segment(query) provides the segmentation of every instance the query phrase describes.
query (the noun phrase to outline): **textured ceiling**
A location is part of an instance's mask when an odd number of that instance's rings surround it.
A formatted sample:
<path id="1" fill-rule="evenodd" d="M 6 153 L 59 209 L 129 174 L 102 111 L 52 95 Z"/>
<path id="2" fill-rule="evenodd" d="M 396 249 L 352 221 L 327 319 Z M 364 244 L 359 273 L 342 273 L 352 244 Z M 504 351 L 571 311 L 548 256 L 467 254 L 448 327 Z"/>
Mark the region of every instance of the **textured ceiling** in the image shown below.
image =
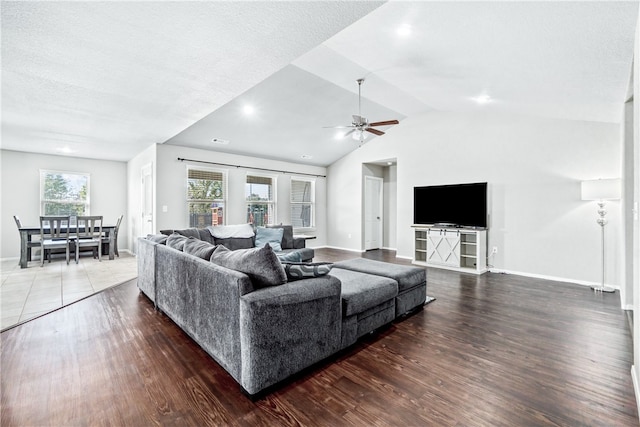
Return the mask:
<path id="1" fill-rule="evenodd" d="M 66 145 L 78 156 L 127 160 L 152 143 L 168 143 L 326 166 L 358 146 L 356 140 L 335 140 L 335 130 L 322 127 L 349 124 L 358 107 L 356 79 L 364 76 L 362 113 L 371 121 L 405 117 L 427 111 L 499 111 L 567 119 L 618 122 L 627 96 L 639 2 L 430 2 L 327 2 L 179 2 L 21 3 L 2 2 L 2 148 L 51 153 Z M 241 113 L 245 104 L 255 107 L 252 116 Z M 491 100 L 481 105 L 473 99 L 484 94 Z M 228 145 L 212 144 L 213 137 L 230 141 Z M 410 33 L 401 37 L 396 31 L 403 25 Z"/>
<path id="2" fill-rule="evenodd" d="M 2 42 L 2 149 L 64 154 L 66 150 L 73 156 L 128 160 L 150 145 L 163 142 L 252 87 L 378 6 L 379 2 L 29 2 L 3 2 L 1 6 Z"/>

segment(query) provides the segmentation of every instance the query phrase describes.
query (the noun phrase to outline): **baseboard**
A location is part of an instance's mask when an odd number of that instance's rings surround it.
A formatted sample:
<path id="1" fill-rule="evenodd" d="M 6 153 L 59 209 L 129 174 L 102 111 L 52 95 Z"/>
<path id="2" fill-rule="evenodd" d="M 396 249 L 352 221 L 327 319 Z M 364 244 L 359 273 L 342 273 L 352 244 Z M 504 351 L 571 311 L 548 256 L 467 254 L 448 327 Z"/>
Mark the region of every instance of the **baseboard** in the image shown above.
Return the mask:
<path id="1" fill-rule="evenodd" d="M 381 247 L 383 248 L 379 248 L 383 250 L 396 251 L 397 253 L 397 249 L 395 248 L 385 247 Z"/>
<path id="2" fill-rule="evenodd" d="M 523 272 L 500 269 L 494 268 L 490 268 L 488 271 L 492 273 L 509 274 L 546 280 L 562 282 L 576 284 L 591 287 L 595 286 L 598 287 L 602 284 L 599 282 L 583 281 L 581 280 L 552 276 Z M 615 289 L 620 290 L 619 286 L 612 285 L 607 283 L 606 286 L 609 286 Z"/>
<path id="3" fill-rule="evenodd" d="M 407 256 L 396 255 L 396 258 L 409 260 L 413 260 L 413 257 Z"/>
<path id="4" fill-rule="evenodd" d="M 638 409 L 638 413 L 640 414 L 640 389 L 639 387 L 638 380 L 636 372 L 635 365 L 632 365 L 631 370 L 632 381 L 634 389 L 636 400 L 636 404 Z M 640 416 L 639 415 L 639 420 L 640 420 Z"/>
<path id="5" fill-rule="evenodd" d="M 332 246 L 324 245 L 326 246 L 322 246 L 314 247 L 314 249 L 333 249 L 347 251 L 351 252 L 362 253 L 367 252 L 363 250 L 359 250 L 348 248 L 347 248 Z"/>

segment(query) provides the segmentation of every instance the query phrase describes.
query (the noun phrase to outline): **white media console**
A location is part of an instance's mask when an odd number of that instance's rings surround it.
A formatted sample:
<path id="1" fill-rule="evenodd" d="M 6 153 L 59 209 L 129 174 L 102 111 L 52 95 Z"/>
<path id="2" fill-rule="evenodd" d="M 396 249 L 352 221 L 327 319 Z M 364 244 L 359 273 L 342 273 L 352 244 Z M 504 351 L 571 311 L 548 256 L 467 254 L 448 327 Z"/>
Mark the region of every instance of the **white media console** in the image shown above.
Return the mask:
<path id="1" fill-rule="evenodd" d="M 484 274 L 487 270 L 486 260 L 487 256 L 486 230 L 432 226 L 414 225 L 415 233 L 415 239 L 414 264 L 447 269 L 476 274 Z"/>

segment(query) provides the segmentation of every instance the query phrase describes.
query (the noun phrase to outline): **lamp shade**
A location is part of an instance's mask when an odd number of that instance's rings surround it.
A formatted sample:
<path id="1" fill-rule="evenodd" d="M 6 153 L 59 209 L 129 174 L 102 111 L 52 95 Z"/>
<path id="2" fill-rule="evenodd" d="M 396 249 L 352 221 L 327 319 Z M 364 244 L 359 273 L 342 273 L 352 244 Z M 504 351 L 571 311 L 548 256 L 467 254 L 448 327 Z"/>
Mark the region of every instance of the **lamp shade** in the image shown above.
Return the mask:
<path id="1" fill-rule="evenodd" d="M 581 188 L 582 200 L 616 200 L 621 198 L 621 179 L 599 179 L 597 180 L 592 180 L 582 181 Z"/>

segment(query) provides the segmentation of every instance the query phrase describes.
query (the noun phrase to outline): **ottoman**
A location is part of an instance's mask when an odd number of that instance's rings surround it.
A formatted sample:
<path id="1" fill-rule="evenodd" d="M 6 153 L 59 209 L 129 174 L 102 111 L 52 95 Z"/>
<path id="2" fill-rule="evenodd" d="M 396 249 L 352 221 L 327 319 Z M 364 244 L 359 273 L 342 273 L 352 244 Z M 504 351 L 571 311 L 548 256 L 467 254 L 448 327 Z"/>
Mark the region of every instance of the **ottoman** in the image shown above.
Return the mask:
<path id="1" fill-rule="evenodd" d="M 395 311 L 395 317 L 400 316 L 415 308 L 424 304 L 426 299 L 426 271 L 424 268 L 400 265 L 361 258 L 354 259 L 338 262 L 334 264 L 334 268 L 337 268 L 390 278 L 394 280 L 398 283 L 398 295 L 396 296 Z"/>
<path id="2" fill-rule="evenodd" d="M 341 347 L 344 348 L 354 343 L 360 337 L 384 325 L 392 322 L 395 317 L 395 299 L 398 294 L 398 286 L 396 281 L 386 277 L 348 270 L 334 267 L 330 273 L 341 281 L 342 325 Z"/>

